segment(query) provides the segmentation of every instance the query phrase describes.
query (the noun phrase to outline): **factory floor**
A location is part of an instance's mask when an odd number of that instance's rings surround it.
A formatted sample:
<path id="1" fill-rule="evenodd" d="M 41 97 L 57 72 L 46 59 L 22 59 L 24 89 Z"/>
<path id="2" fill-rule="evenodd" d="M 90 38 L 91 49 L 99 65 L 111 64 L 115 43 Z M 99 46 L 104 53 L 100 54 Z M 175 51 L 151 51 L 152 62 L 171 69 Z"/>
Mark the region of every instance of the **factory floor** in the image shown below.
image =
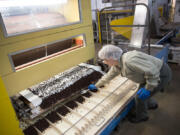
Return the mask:
<path id="1" fill-rule="evenodd" d="M 180 135 L 180 66 L 179 66 L 175 64 L 170 64 L 173 74 L 172 82 L 164 93 L 159 93 L 155 95 L 155 99 L 158 101 L 159 107 L 157 110 L 150 110 L 149 113 L 149 117 L 150 119 L 148 121 L 137 124 L 133 124 L 131 123 L 127 120 L 126 119 L 119 124 L 115 131 L 113 131 L 111 135 Z"/>

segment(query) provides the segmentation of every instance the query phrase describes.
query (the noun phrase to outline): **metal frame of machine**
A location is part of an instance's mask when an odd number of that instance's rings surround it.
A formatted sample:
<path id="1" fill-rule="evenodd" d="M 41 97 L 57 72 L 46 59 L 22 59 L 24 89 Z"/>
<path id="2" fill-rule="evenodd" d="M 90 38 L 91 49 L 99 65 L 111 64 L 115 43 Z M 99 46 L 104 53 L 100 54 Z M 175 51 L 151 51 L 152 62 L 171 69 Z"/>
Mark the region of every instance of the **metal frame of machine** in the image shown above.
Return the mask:
<path id="1" fill-rule="evenodd" d="M 91 26 L 91 21 L 89 17 L 88 17 L 91 13 L 91 11 L 86 9 L 90 9 L 90 4 L 86 4 L 90 1 L 87 2 L 81 1 L 82 13 L 82 23 L 72 25 L 58 28 L 41 31 L 34 33 L 28 33 L 28 34 L 5 38 L 2 29 L 1 30 L 1 34 L 0 53 L 1 57 L 0 57 L 2 64 L 1 62 L 0 74 L 3 79 L 4 82 L 9 95 L 10 96 L 11 96 L 17 92 L 22 90 L 37 83 L 47 79 L 51 76 L 63 71 L 68 68 L 90 59 L 94 58 L 94 53 L 93 36 Z M 81 35 L 79 34 L 84 34 L 85 36 L 87 46 L 74 50 L 70 53 L 66 53 L 60 56 L 58 56 L 50 60 L 45 61 L 39 64 L 32 66 L 31 68 L 27 68 L 17 72 L 14 72 L 10 63 L 9 64 L 9 59 L 8 55 L 18 51 L 23 50 L 34 47 L 51 42 L 65 39 L 69 37 L 71 37 L 75 35 Z M 71 61 L 66 61 L 66 62 L 62 67 L 60 63 L 63 63 L 64 59 L 68 59 L 71 58 Z M 28 81 L 23 78 L 29 77 L 33 80 L 29 81 Z M 32 76 L 30 77 L 30 75 L 34 73 L 35 71 L 37 74 L 36 76 Z M 45 75 L 44 74 L 47 70 L 49 73 Z M 53 67 L 50 65 L 54 65 Z"/>
<path id="2" fill-rule="evenodd" d="M 13 95 L 26 88 L 45 80 L 54 75 L 80 63 L 94 58 L 95 54 L 92 26 L 91 15 L 90 0 L 77 0 L 80 2 L 81 22 L 70 25 L 48 29 L 43 30 L 15 36 L 6 37 L 6 34 L 4 33 L 2 25 L 0 27 L 0 59 L 1 63 L 0 70 L 1 81 L 0 84 L 1 88 L 0 101 L 1 110 L 0 115 L 0 126 L 1 124 L 0 134 L 5 135 L 3 134 L 9 135 L 11 134 L 22 135 L 22 131 L 19 127 L 19 123 L 16 117 L 9 97 Z M 8 55 L 18 51 L 23 50 L 34 47 L 51 42 L 65 39 L 69 37 L 73 37 L 75 35 L 81 35 L 81 33 L 85 35 L 86 42 L 86 46 L 77 49 L 70 52 L 67 52 L 63 54 L 47 60 L 27 68 L 15 72 L 12 68 Z M 66 60 L 66 63 L 63 61 Z"/>
<path id="3" fill-rule="evenodd" d="M 150 35 L 151 31 L 150 26 L 150 10 L 148 6 L 146 4 L 142 3 L 135 3 L 137 4 L 123 5 L 108 7 L 106 7 L 102 9 L 101 10 L 99 14 L 99 17 L 104 11 L 105 13 L 105 9 L 106 10 L 114 8 L 127 7 L 132 7 L 140 5 L 146 7 L 147 11 L 147 12 L 148 18 L 147 16 L 148 19 L 146 20 L 148 20 L 146 25 L 125 25 L 127 24 L 123 25 L 110 25 L 113 27 L 148 27 L 148 35 L 147 33 L 148 37 L 148 54 L 150 54 Z M 102 34 L 98 34 L 100 35 L 100 39 L 102 39 Z M 98 24 L 101 25 L 101 24 L 102 23 Z M 102 32 L 103 31 L 99 32 L 102 33 Z"/>

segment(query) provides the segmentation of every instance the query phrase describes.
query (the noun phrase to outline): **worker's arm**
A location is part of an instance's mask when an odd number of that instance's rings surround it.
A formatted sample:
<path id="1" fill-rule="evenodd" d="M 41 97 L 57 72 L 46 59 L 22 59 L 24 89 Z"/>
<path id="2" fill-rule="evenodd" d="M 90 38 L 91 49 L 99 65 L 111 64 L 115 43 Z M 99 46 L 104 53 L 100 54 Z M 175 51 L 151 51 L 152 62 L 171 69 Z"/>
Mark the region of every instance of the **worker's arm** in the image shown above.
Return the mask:
<path id="1" fill-rule="evenodd" d="M 107 83 L 121 72 L 119 70 L 117 67 L 113 66 L 112 66 L 108 72 L 108 73 L 103 76 L 95 85 L 96 87 L 100 87 Z"/>
<path id="2" fill-rule="evenodd" d="M 153 91 L 154 88 L 157 87 L 158 84 L 160 80 L 159 74 L 160 76 L 160 71 L 158 70 L 156 65 L 155 65 L 150 61 L 143 61 L 131 60 L 130 62 L 126 63 L 129 68 L 135 72 L 137 72 L 143 75 L 145 76 L 143 77 L 147 80 L 146 81 L 145 89 L 152 91 Z"/>

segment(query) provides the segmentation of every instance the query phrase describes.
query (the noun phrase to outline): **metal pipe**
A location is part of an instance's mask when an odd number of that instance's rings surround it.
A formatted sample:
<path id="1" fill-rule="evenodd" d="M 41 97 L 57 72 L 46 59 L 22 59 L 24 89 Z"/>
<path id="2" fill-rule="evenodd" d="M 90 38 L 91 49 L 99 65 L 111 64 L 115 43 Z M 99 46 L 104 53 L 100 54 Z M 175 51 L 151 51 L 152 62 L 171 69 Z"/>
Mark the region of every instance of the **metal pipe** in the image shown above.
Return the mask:
<path id="1" fill-rule="evenodd" d="M 147 27 L 149 25 L 111 25 L 111 27 Z"/>

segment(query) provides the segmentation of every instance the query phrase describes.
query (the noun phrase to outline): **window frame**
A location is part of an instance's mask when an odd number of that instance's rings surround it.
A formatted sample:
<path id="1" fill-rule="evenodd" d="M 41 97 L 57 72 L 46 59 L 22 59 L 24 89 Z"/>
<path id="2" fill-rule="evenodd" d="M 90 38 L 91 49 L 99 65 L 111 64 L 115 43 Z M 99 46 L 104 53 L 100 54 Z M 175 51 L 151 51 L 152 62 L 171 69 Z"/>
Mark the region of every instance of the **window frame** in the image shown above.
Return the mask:
<path id="1" fill-rule="evenodd" d="M 66 38 L 58 40 L 44 44 L 40 45 L 30 48 L 14 52 L 8 54 L 8 56 L 13 72 L 16 72 L 32 66 L 37 64 L 41 64 L 39 63 L 44 62 L 51 59 L 67 53 L 75 50 L 79 48 L 85 47 L 87 46 L 86 37 L 84 33 L 82 34 L 80 34 Z M 42 48 L 40 47 L 45 47 L 46 49 L 46 56 L 38 59 L 36 60 L 30 61 L 32 62 L 25 63 L 19 66 L 15 66 L 12 56 L 18 54 L 26 52 L 37 48 Z M 81 45 L 79 45 L 66 49 L 63 50 L 49 55 L 47 55 L 47 46 L 52 45 L 55 43 L 56 43 L 68 40 L 68 39 L 72 39 L 78 37 L 81 36 L 83 37 L 83 44 Z"/>
<path id="2" fill-rule="evenodd" d="M 12 37 L 21 35 L 28 34 L 34 32 L 38 32 L 47 30 L 52 29 L 59 28 L 72 25 L 81 24 L 83 22 L 82 17 L 82 5 L 81 7 L 82 3 L 82 0 L 76 0 L 78 1 L 79 13 L 79 21 L 71 23 L 61 25 L 57 25 L 43 28 L 40 28 L 36 30 L 29 30 L 25 32 L 21 32 L 17 33 L 9 34 L 7 32 L 3 18 L 1 12 L 0 13 L 0 24 L 2 28 L 2 30 L 4 37 L 9 38 L 7 37 Z"/>

